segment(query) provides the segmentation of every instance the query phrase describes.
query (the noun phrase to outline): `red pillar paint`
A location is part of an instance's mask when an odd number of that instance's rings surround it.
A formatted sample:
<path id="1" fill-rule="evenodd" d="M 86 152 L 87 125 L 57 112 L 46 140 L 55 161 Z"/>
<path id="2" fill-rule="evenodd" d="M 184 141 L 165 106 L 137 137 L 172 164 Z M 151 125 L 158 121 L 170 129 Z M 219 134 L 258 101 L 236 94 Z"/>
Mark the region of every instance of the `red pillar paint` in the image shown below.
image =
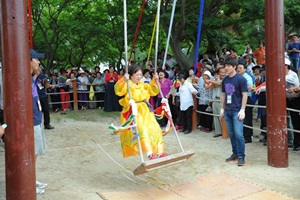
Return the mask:
<path id="1" fill-rule="evenodd" d="M 288 141 L 287 137 L 286 106 L 285 87 L 286 89 L 285 78 L 284 55 L 285 46 L 284 29 L 284 10 L 283 1 L 265 0 L 265 21 L 266 53 L 266 67 L 267 89 L 267 124 L 268 146 L 268 165 L 275 167 L 288 167 Z"/>
<path id="2" fill-rule="evenodd" d="M 2 55 L 4 102 L 4 113 L 5 121 L 8 125 L 5 135 L 5 161 L 6 183 L 6 200 L 36 200 L 35 169 L 34 140 L 33 127 L 33 119 L 31 79 L 30 65 L 28 27 L 26 1 L 14 0 L 1 0 L 2 16 L 1 32 L 2 46 Z"/>

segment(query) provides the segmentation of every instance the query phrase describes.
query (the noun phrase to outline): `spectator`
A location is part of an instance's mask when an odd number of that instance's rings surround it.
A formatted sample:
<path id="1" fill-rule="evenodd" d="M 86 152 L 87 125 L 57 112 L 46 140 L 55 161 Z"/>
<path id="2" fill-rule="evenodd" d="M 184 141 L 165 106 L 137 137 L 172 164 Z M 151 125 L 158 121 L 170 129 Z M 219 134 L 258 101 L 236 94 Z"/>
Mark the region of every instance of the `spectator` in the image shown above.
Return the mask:
<path id="1" fill-rule="evenodd" d="M 253 53 L 252 49 L 251 48 L 249 43 L 245 45 L 247 46 L 246 47 L 244 53 L 249 55 L 250 57 L 250 59 Z"/>
<path id="2" fill-rule="evenodd" d="M 105 84 L 106 84 L 101 75 L 100 71 L 99 70 L 96 74 L 96 78 L 94 80 L 92 84 L 96 86 L 95 87 L 96 93 L 95 94 L 97 102 L 97 108 L 100 109 L 104 107 L 104 100 Z"/>
<path id="3" fill-rule="evenodd" d="M 256 89 L 256 94 L 258 94 L 259 95 L 258 100 L 258 105 L 262 106 L 266 106 L 266 86 L 263 86 L 264 83 L 265 85 L 266 78 L 265 65 L 261 65 L 260 70 L 261 76 L 258 82 L 258 86 Z M 261 108 L 261 122 L 260 129 L 261 129 L 266 131 L 267 130 L 266 109 L 267 108 Z M 265 144 L 267 136 L 266 133 L 267 132 L 262 131 L 261 132 L 258 137 L 259 137 L 259 142 L 264 142 Z"/>
<path id="4" fill-rule="evenodd" d="M 180 106 L 182 121 L 182 128 L 179 130 L 185 134 L 188 134 L 192 132 L 192 115 L 194 104 L 193 95 L 195 96 L 197 93 L 197 91 L 190 82 L 186 81 L 188 77 L 189 76 L 187 71 L 184 71 L 178 75 L 178 79 L 181 83 L 178 94 L 180 98 Z"/>
<path id="5" fill-rule="evenodd" d="M 61 75 L 58 80 L 59 85 L 60 89 L 60 96 L 62 108 L 63 112 L 71 110 L 69 108 L 69 103 L 70 99 L 69 94 L 69 85 L 67 83 L 67 74 L 66 70 L 62 68 L 61 70 L 60 68 L 60 73 Z"/>
<path id="6" fill-rule="evenodd" d="M 252 70 L 255 77 L 255 84 L 254 86 L 255 88 L 259 86 L 260 81 L 261 77 L 262 79 L 260 71 L 261 66 L 259 65 L 257 65 L 253 67 L 252 66 Z M 257 100 L 258 102 L 259 95 L 255 93 L 254 94 L 253 92 L 252 97 L 253 104 L 256 104 Z M 256 120 L 257 122 L 261 120 L 261 108 L 258 108 L 257 111 L 257 116 Z"/>
<path id="7" fill-rule="evenodd" d="M 175 65 L 178 63 L 172 58 L 171 54 L 167 54 L 166 60 L 166 64 L 172 69 L 174 66 Z"/>
<path id="8" fill-rule="evenodd" d="M 162 91 L 157 96 L 156 107 L 160 107 L 162 102 L 161 102 L 163 97 L 164 98 L 168 99 L 169 103 L 170 106 L 172 99 L 170 98 L 171 94 L 170 92 L 172 84 L 172 82 L 168 77 L 168 73 L 164 70 L 160 70 L 158 74 L 159 80 L 158 79 L 160 90 Z M 159 123 L 162 127 L 166 125 L 167 121 L 166 117 L 161 120 L 159 120 Z M 163 96 L 161 96 L 161 93 L 162 93 Z"/>
<path id="9" fill-rule="evenodd" d="M 253 127 L 253 122 L 252 124 L 253 116 L 253 109 L 252 105 L 254 105 L 252 99 L 252 92 L 251 92 L 253 89 L 253 81 L 251 77 L 246 73 L 247 68 L 246 67 L 246 61 L 243 59 L 239 59 L 237 69 L 237 73 L 241 75 L 246 79 L 247 83 L 247 90 L 248 88 L 247 95 L 247 104 L 251 106 L 246 106 L 245 111 L 244 125 L 248 126 Z M 252 141 L 253 134 L 253 130 L 252 128 L 244 127 L 243 128 L 245 143 L 251 143 Z"/>
<path id="10" fill-rule="evenodd" d="M 265 46 L 264 42 L 261 41 L 259 44 L 259 48 L 256 49 L 253 53 L 254 58 L 256 58 L 256 63 L 257 65 L 261 65 L 265 63 L 265 49 L 264 45 Z"/>
<path id="11" fill-rule="evenodd" d="M 40 103 L 38 94 L 37 90 L 37 86 L 35 81 L 33 77 L 32 78 L 32 102 L 33 112 L 34 132 L 34 142 L 35 154 L 36 160 L 38 156 L 43 154 L 45 153 L 46 145 L 46 140 L 44 132 L 41 125 L 42 123 L 42 113 L 40 108 Z M 34 49 L 30 49 L 30 61 L 31 73 L 32 73 L 38 70 L 40 62 L 39 59 L 45 56 L 41 53 L 37 53 Z M 48 184 L 37 181 L 36 182 L 36 193 L 38 194 L 42 194 L 46 191 L 44 189 L 48 186 L 46 185 Z"/>
<path id="12" fill-rule="evenodd" d="M 253 74 L 252 68 L 255 66 L 250 55 L 246 55 L 245 58 L 247 70 L 247 72 Z"/>
<path id="13" fill-rule="evenodd" d="M 105 78 L 105 80 L 107 84 L 105 95 L 104 106 L 104 111 L 108 112 L 115 111 L 119 111 L 119 106 L 118 99 L 119 99 L 115 93 L 114 90 L 115 83 L 118 81 L 118 75 L 115 71 L 114 67 L 112 66 L 110 66 L 109 71 L 106 75 Z"/>
<path id="14" fill-rule="evenodd" d="M 52 103 L 52 108 L 54 112 L 58 112 L 60 110 L 61 106 L 60 101 L 61 103 L 60 96 L 60 88 L 59 90 L 57 75 L 54 73 L 51 74 L 51 80 L 50 78 L 49 84 L 53 85 L 51 86 L 53 87 L 47 88 L 48 92 L 49 94 L 50 92 L 50 97 L 51 101 L 53 104 Z"/>
<path id="15" fill-rule="evenodd" d="M 74 90 L 73 85 L 73 81 L 79 82 L 79 80 L 75 77 L 75 73 L 73 72 L 71 72 L 70 75 L 69 79 L 67 79 L 66 83 L 69 87 L 69 93 L 70 91 L 69 95 L 71 103 L 71 108 L 73 111 L 74 107 L 74 103 L 73 101 L 74 99 L 73 94 Z"/>
<path id="16" fill-rule="evenodd" d="M 230 49 L 230 54 L 226 57 L 228 58 L 232 58 L 236 59 L 238 57 L 234 50 L 235 49 Z"/>
<path id="17" fill-rule="evenodd" d="M 300 51 L 300 44 L 298 38 L 298 37 L 295 33 L 292 37 L 292 44 L 291 42 L 288 46 L 288 50 L 287 50 L 291 64 L 292 70 L 294 70 L 298 76 L 299 55 Z"/>
<path id="18" fill-rule="evenodd" d="M 168 78 L 171 80 L 173 80 L 174 76 L 174 72 L 170 66 L 166 64 L 166 70 L 165 70 L 168 74 Z"/>
<path id="19" fill-rule="evenodd" d="M 34 79 L 36 80 L 36 84 L 39 97 L 43 114 L 44 114 L 44 128 L 47 129 L 54 129 L 54 127 L 50 125 L 50 121 L 49 106 L 48 97 L 46 93 L 46 88 L 48 88 L 53 87 L 48 83 L 47 78 L 47 76 L 46 75 L 42 73 L 42 69 L 40 65 L 39 70 L 35 72 Z"/>
<path id="20" fill-rule="evenodd" d="M 299 79 L 297 75 L 294 71 L 291 70 L 291 63 L 286 57 L 285 60 L 285 67 L 286 77 L 285 75 L 286 81 L 286 95 L 287 101 L 286 99 L 287 104 L 287 108 L 296 109 L 296 110 L 300 110 L 300 102 L 299 89 L 300 91 L 299 84 Z M 294 130 L 296 130 L 300 131 L 300 117 L 299 112 L 289 111 L 290 112 L 291 120 Z M 300 134 L 295 132 L 294 137 L 294 141 L 293 145 L 294 147 L 293 151 L 300 151 Z M 289 143 L 289 147 L 293 146 L 292 145 L 290 140 Z M 289 141 L 292 137 L 293 136 L 289 136 Z"/>
<path id="21" fill-rule="evenodd" d="M 232 149 L 232 155 L 226 159 L 226 162 L 230 162 L 238 160 L 238 166 L 243 166 L 245 163 L 245 142 L 243 134 L 243 121 L 245 117 L 245 111 L 247 99 L 247 93 L 248 91 L 247 86 L 247 82 L 245 78 L 236 72 L 236 68 L 238 64 L 237 60 L 233 58 L 229 58 L 225 60 L 225 68 L 227 72 L 228 76 L 226 76 L 222 82 L 221 112 L 220 113 L 221 117 L 225 117 L 227 127 L 230 138 Z"/>
<path id="22" fill-rule="evenodd" d="M 187 80 L 188 82 L 193 83 L 193 79 L 196 78 L 196 83 L 198 78 L 198 77 L 195 76 L 194 69 L 192 66 L 190 69 L 189 67 L 189 76 Z"/>
<path id="23" fill-rule="evenodd" d="M 143 72 L 143 77 L 141 81 L 145 83 L 149 83 L 148 84 L 152 81 L 150 74 L 150 71 L 148 69 L 144 69 Z M 155 99 L 152 95 L 149 100 L 150 105 L 155 109 L 156 108 L 155 105 Z"/>
<path id="24" fill-rule="evenodd" d="M 86 110 L 88 103 L 88 90 L 87 86 L 89 82 L 89 81 L 85 74 L 85 71 L 81 70 L 79 72 L 80 76 L 78 77 L 78 81 L 79 80 L 77 89 L 78 91 L 78 106 L 81 107 L 81 110 Z"/>
<path id="25" fill-rule="evenodd" d="M 207 82 L 212 84 L 210 88 L 211 89 L 213 90 L 212 98 L 213 100 L 212 104 L 213 114 L 218 115 L 219 115 L 221 107 L 220 100 L 222 93 L 221 87 L 222 85 L 222 81 L 225 77 L 226 75 L 226 71 L 223 65 L 222 67 L 218 68 L 215 74 L 215 80 L 208 80 Z M 217 116 L 214 116 L 214 120 L 213 118 L 215 131 L 214 138 L 222 136 L 222 121 L 221 117 Z"/>
<path id="26" fill-rule="evenodd" d="M 212 113 L 212 90 L 210 90 L 211 83 L 210 81 L 212 78 L 211 74 L 207 69 L 202 75 L 203 80 L 203 84 L 198 85 L 199 89 L 198 90 L 199 96 L 198 107 L 198 111 L 208 113 Z M 199 118 L 200 116 L 200 121 L 199 126 L 200 124 L 200 130 L 204 131 L 205 132 L 211 132 L 212 130 L 213 116 L 201 113 L 200 112 Z"/>
<path id="27" fill-rule="evenodd" d="M 123 68 L 119 70 L 118 76 L 118 80 L 122 79 L 124 75 L 125 71 Z"/>
<path id="28" fill-rule="evenodd" d="M 172 96 L 172 107 L 171 111 L 172 115 L 176 130 L 178 130 L 180 129 L 182 124 L 180 106 L 180 96 L 176 95 L 179 91 L 180 86 L 181 82 L 178 79 L 178 77 L 181 72 L 181 70 L 180 69 L 176 69 L 174 73 L 175 73 L 175 78 L 173 81 L 172 86 L 170 92 Z"/>

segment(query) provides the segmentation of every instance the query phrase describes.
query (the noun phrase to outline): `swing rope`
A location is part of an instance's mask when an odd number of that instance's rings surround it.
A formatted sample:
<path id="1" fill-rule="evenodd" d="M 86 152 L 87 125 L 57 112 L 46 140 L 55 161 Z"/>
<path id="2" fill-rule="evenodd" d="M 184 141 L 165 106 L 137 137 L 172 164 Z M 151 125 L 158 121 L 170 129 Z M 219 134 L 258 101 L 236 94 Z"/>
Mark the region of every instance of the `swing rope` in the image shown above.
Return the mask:
<path id="1" fill-rule="evenodd" d="M 155 32 L 157 23 L 157 15 L 156 15 L 154 24 L 152 34 L 150 45 L 148 52 L 146 64 L 146 67 L 149 62 L 152 49 L 152 47 L 154 39 Z"/>
<path id="2" fill-rule="evenodd" d="M 146 4 L 147 0 L 143 0 L 142 8 L 141 8 L 139 16 L 138 23 L 136 27 L 134 38 L 131 49 L 129 59 L 130 62 L 131 60 L 132 54 L 135 48 L 135 44 L 137 39 L 138 34 L 140 25 L 141 23 L 142 18 L 144 9 Z"/>
<path id="3" fill-rule="evenodd" d="M 172 30 L 173 23 L 175 11 L 177 0 L 174 0 L 173 3 L 172 11 L 171 16 L 169 28 L 168 33 L 167 41 L 165 49 L 165 52 L 163 62 L 162 68 L 165 69 L 166 60 L 168 49 L 170 38 Z"/>
<path id="4" fill-rule="evenodd" d="M 125 57 L 125 64 L 126 68 L 125 70 L 127 75 L 128 73 L 128 53 L 127 32 L 127 4 L 126 0 L 123 1 L 123 5 L 124 11 L 123 9 L 124 15 L 124 39 Z M 133 134 L 134 132 L 136 136 L 134 137 L 137 137 L 137 142 L 138 144 L 141 161 L 144 162 L 143 154 L 140 140 L 137 127 L 136 125 L 137 123 L 135 112 L 133 110 L 133 121 L 134 125 L 136 126 L 132 128 Z M 132 96 L 130 90 L 129 80 L 126 81 L 128 92 L 129 97 L 131 104 L 132 109 L 134 107 L 134 103 L 132 100 Z"/>
<path id="5" fill-rule="evenodd" d="M 154 66 L 155 66 L 154 70 L 155 74 L 157 71 L 158 55 L 158 47 L 159 33 L 160 13 L 161 0 L 158 0 L 157 11 L 157 15 L 156 13 L 157 19 L 156 30 L 156 34 L 155 49 L 155 61 Z M 158 83 L 158 80 L 157 81 Z"/>
<path id="6" fill-rule="evenodd" d="M 175 13 L 175 11 L 177 0 L 174 0 L 173 3 L 172 11 L 171 16 L 169 28 L 167 40 L 165 52 L 163 63 L 163 70 L 166 62 L 166 57 L 168 49 L 170 39 L 171 35 L 173 22 Z M 167 116 L 166 116 L 168 120 L 171 125 L 171 127 L 175 127 L 170 110 L 169 104 L 167 98 L 166 100 L 163 94 L 159 83 L 157 79 L 156 81 L 158 86 L 159 86 L 159 90 L 162 98 L 162 104 L 164 104 L 163 106 Z M 155 62 L 155 73 L 157 69 L 157 64 L 158 46 L 158 42 L 159 24 L 159 11 L 160 6 L 158 7 L 157 16 L 158 16 L 157 18 L 158 20 L 156 30 L 156 49 L 155 53 L 156 57 Z M 176 129 L 174 129 L 175 135 L 178 142 L 180 148 L 183 153 L 184 150 L 179 137 Z M 166 132 L 165 136 L 167 134 Z"/>
<path id="7" fill-rule="evenodd" d="M 195 51 L 194 66 L 194 72 L 196 72 L 196 68 L 198 60 L 198 56 L 200 43 L 201 33 L 202 26 L 203 14 L 204 4 L 204 0 L 201 0 L 200 5 L 199 17 L 198 22 L 198 29 L 197 36 L 196 47 Z"/>

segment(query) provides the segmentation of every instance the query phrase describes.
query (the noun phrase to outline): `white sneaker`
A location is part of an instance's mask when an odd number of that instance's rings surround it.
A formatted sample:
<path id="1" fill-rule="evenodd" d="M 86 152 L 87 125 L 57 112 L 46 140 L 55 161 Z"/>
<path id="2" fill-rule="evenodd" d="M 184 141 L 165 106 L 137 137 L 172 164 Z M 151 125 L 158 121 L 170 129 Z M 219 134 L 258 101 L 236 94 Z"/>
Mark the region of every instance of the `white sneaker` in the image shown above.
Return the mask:
<path id="1" fill-rule="evenodd" d="M 48 184 L 40 182 L 36 180 L 36 188 L 39 189 L 44 189 L 48 186 L 46 185 Z"/>
<path id="2" fill-rule="evenodd" d="M 41 195 L 45 193 L 45 190 L 44 189 L 36 188 L 36 193 L 37 195 Z"/>

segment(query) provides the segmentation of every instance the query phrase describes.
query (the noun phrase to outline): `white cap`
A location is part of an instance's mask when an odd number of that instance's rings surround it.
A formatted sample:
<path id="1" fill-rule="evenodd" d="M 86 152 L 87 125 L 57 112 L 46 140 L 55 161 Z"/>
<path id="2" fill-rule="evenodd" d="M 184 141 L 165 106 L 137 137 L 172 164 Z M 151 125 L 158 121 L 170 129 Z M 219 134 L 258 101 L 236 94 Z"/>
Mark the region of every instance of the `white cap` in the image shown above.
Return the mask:
<path id="1" fill-rule="evenodd" d="M 209 76 L 210 79 L 211 77 L 212 76 L 210 71 L 206 70 L 208 71 L 206 71 L 202 74 L 205 75 Z"/>
<path id="2" fill-rule="evenodd" d="M 291 62 L 288 58 L 285 58 L 285 65 L 286 65 L 290 66 Z"/>

